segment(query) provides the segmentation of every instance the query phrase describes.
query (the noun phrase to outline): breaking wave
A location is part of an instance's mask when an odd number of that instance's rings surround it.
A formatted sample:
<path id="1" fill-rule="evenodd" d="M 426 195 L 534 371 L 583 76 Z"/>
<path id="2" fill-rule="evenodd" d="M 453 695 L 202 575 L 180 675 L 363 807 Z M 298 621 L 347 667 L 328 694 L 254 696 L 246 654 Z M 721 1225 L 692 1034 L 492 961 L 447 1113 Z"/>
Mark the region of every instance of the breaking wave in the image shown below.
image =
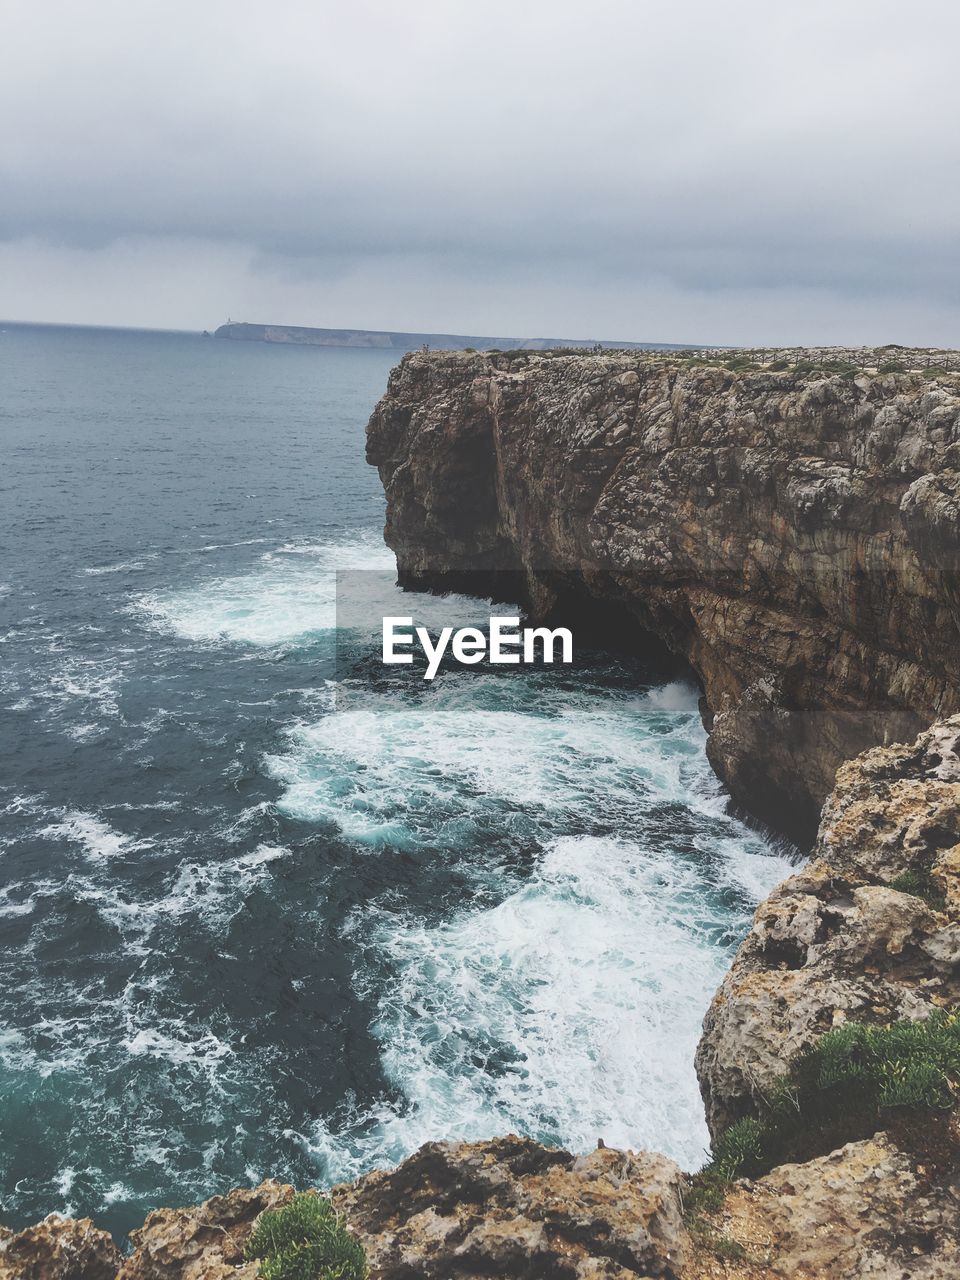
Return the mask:
<path id="1" fill-rule="evenodd" d="M 362 955 L 355 980 L 378 1007 L 373 1029 L 381 1045 L 383 1069 L 399 1098 L 302 1137 L 332 1179 L 400 1158 L 431 1137 L 477 1138 L 512 1130 L 582 1151 L 602 1137 L 611 1144 L 662 1149 L 690 1170 L 702 1163 L 708 1139 L 693 1063 L 702 1018 L 758 897 L 789 872 L 789 858 L 724 812 L 724 797 L 707 764 L 695 690 L 677 683 L 641 695 L 604 689 L 588 676 L 574 686 L 527 674 L 510 678 L 445 676 L 422 697 L 354 696 L 353 707 L 289 731 L 287 752 L 267 761 L 272 774 L 286 785 L 279 806 L 302 820 L 325 824 L 385 857 L 402 848 L 457 863 L 474 903 L 433 918 L 400 913 L 387 901 L 358 909 L 352 928 Z M 528 867 L 510 856 L 518 843 L 532 851 Z"/>
<path id="2" fill-rule="evenodd" d="M 207 577 L 193 588 L 144 593 L 134 606 L 157 626 L 189 641 L 207 643 L 230 641 L 262 647 L 294 645 L 336 627 L 336 572 L 347 570 L 393 570 L 396 562 L 378 534 L 369 533 L 325 541 L 289 543 L 261 554 L 255 570 L 223 577 Z"/>

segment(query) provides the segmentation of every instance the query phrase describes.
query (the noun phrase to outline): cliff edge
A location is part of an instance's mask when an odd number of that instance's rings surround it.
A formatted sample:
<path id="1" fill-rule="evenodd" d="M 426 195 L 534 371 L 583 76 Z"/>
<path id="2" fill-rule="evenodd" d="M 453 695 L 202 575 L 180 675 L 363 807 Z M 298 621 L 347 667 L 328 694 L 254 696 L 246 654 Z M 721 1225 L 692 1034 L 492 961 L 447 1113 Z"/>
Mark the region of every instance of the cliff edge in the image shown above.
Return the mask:
<path id="1" fill-rule="evenodd" d="M 402 582 L 434 588 L 463 585 L 516 597 L 541 616 L 615 605 L 643 632 L 686 661 L 702 684 L 710 761 L 737 801 L 776 829 L 809 846 L 839 764 L 871 746 L 907 739 L 960 707 L 960 381 L 943 353 L 823 352 L 665 356 L 661 354 L 413 354 L 398 365 L 368 427 L 368 459 L 378 467 L 387 497 L 386 541 L 396 551 Z"/>

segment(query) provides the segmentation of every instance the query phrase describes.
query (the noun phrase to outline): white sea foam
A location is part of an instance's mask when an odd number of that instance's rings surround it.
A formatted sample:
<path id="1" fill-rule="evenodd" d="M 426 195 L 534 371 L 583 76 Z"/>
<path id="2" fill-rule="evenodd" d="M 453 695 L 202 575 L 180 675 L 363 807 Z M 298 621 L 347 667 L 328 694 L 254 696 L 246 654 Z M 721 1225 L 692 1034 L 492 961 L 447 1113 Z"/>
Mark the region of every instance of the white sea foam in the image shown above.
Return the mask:
<path id="1" fill-rule="evenodd" d="M 593 837 L 562 838 L 549 848 L 534 878 L 499 905 L 431 928 L 384 920 L 378 936 L 396 976 L 381 1005 L 377 1026 L 387 1075 L 413 1106 L 395 1122 L 393 1141 L 411 1147 L 431 1134 L 464 1137 L 518 1129 L 584 1151 L 602 1137 L 613 1146 L 658 1147 L 690 1169 L 701 1163 L 708 1139 L 692 1063 L 703 1012 L 725 969 L 725 955 L 709 941 L 710 913 L 697 871 L 667 855 L 629 842 Z"/>
<path id="2" fill-rule="evenodd" d="M 58 668 L 50 675 L 47 689 L 40 694 L 61 706 L 77 701 L 107 718 L 114 718 L 119 715 L 118 686 L 122 676 L 122 665 L 118 659 L 115 653 L 109 659 L 101 660 L 65 657 Z"/>
<path id="3" fill-rule="evenodd" d="M 211 578 L 184 590 L 145 594 L 135 606 L 158 627 L 195 642 L 238 642 L 261 647 L 296 644 L 336 626 L 336 571 L 350 569 L 393 570 L 394 558 L 376 535 L 368 534 L 324 542 L 296 544 L 263 554 L 249 572 L 227 577 Z"/>
<path id="4" fill-rule="evenodd" d="M 102 1195 L 103 1203 L 108 1206 L 121 1201 L 134 1199 L 135 1193 L 132 1188 L 121 1182 L 118 1181 L 113 1183 L 103 1191 Z"/>
<path id="5" fill-rule="evenodd" d="M 535 876 L 494 908 L 464 913 L 432 927 L 379 914 L 371 937 L 394 975 L 380 995 L 375 1031 L 381 1042 L 384 1073 L 405 1101 L 356 1115 L 346 1128 L 322 1124 L 302 1139 L 330 1179 L 353 1176 L 366 1167 L 398 1160 L 429 1138 L 475 1139 L 506 1131 L 521 1132 L 577 1150 L 590 1150 L 601 1136 L 609 1145 L 661 1149 L 689 1170 L 701 1165 L 709 1141 L 692 1062 L 704 1011 L 729 961 L 713 934 L 734 922 L 712 900 L 705 877 L 695 866 L 631 841 L 592 837 L 559 838 L 546 852 Z M 765 880 L 772 886 L 786 868 L 771 856 Z"/>
<path id="6" fill-rule="evenodd" d="M 39 835 L 46 838 L 67 840 L 80 845 L 87 857 L 94 862 L 104 861 L 150 848 L 151 841 L 139 840 L 117 831 L 97 815 L 77 810 L 60 810 L 58 820 L 40 829 Z"/>
<path id="7" fill-rule="evenodd" d="M 65 730 L 66 735 L 76 741 L 81 743 L 91 741 L 100 736 L 106 731 L 104 726 L 96 724 L 81 724 L 68 727 Z"/>
<path id="8" fill-rule="evenodd" d="M 22 1032 L 12 1028 L 0 1028 L 0 1067 L 11 1072 L 23 1071 L 33 1064 L 34 1056 Z"/>
<path id="9" fill-rule="evenodd" d="M 86 576 L 100 576 L 120 573 L 141 571 L 146 568 L 145 560 L 156 558 L 153 556 L 148 556 L 143 558 L 104 565 L 88 567 L 82 571 Z"/>
<path id="10" fill-rule="evenodd" d="M 29 814 L 33 815 L 44 812 L 44 798 L 41 793 L 24 795 L 13 795 L 5 804 L 3 810 L 4 814 Z"/>
<path id="11" fill-rule="evenodd" d="M 259 885 L 269 881 L 269 865 L 288 856 L 290 851 L 286 847 L 261 844 L 250 852 L 237 857 L 206 863 L 187 862 L 181 865 L 168 892 L 157 903 L 148 905 L 148 912 L 157 916 L 178 917 L 193 915 L 206 927 L 216 931 L 222 929 L 238 912 L 251 892 Z"/>
<path id="12" fill-rule="evenodd" d="M 53 889 L 55 885 L 53 881 L 41 881 L 31 880 L 29 887 L 32 891 L 21 899 L 14 899 L 12 895 L 28 886 L 23 882 L 6 885 L 0 892 L 0 917 L 13 917 L 32 914 L 37 900 Z"/>
<path id="13" fill-rule="evenodd" d="M 300 1138 L 332 1179 L 400 1158 L 431 1137 L 477 1138 L 512 1129 L 583 1150 L 602 1137 L 611 1144 L 662 1148 L 689 1169 L 701 1164 L 708 1137 L 692 1061 L 703 1015 L 729 961 L 729 938 L 746 927 L 752 903 L 790 870 L 788 858 L 722 811 L 725 798 L 705 759 L 696 690 L 678 683 L 637 696 L 543 679 L 448 675 L 420 699 L 357 693 L 340 711 L 291 730 L 287 750 L 266 763 L 285 787 L 280 808 L 299 819 L 333 823 L 346 838 L 372 846 L 448 847 L 454 856 L 490 823 L 521 815 L 543 850 L 530 879 L 488 868 L 485 889 L 502 895 L 496 905 L 467 909 L 439 923 L 413 920 L 372 905 L 353 922 L 353 936 L 369 948 L 357 984 L 380 1009 L 373 1028 L 381 1044 L 384 1073 L 403 1101 L 332 1120 Z M 677 846 L 678 809 L 685 813 L 683 847 Z"/>
<path id="14" fill-rule="evenodd" d="M 123 935 L 130 951 L 148 955 L 150 948 L 147 941 L 158 927 L 166 922 L 191 918 L 196 926 L 215 934 L 222 933 L 255 889 L 269 882 L 271 865 L 291 853 L 286 847 L 262 844 L 245 854 L 203 863 L 187 859 L 159 886 L 156 897 L 127 898 L 110 887 L 76 877 L 70 877 L 71 890 L 77 898 L 93 903 L 100 915 Z"/>
<path id="15" fill-rule="evenodd" d="M 123 1046 L 131 1056 L 149 1056 L 162 1059 L 177 1065 L 187 1065 L 199 1068 L 207 1075 L 215 1072 L 217 1064 L 234 1053 L 231 1046 L 210 1032 L 198 1035 L 184 1028 L 182 1035 L 175 1035 L 154 1026 L 139 1029 L 123 1042 Z"/>
<path id="16" fill-rule="evenodd" d="M 666 713 L 651 696 L 620 697 L 539 682 L 453 674 L 438 680 L 430 695 L 414 703 L 399 696 L 358 693 L 335 714 L 290 730 L 288 751 L 266 758 L 266 768 L 285 785 L 279 808 L 298 819 L 334 822 L 347 837 L 375 844 L 437 839 L 439 823 L 457 822 L 486 803 L 504 803 L 540 812 L 548 808 L 554 820 L 593 814 L 599 802 L 606 811 L 620 810 L 625 821 L 654 800 L 689 800 L 696 790 L 701 803 L 711 802 L 715 792 L 703 754 L 703 736 L 692 692 L 677 685 L 672 695 L 686 711 Z"/>

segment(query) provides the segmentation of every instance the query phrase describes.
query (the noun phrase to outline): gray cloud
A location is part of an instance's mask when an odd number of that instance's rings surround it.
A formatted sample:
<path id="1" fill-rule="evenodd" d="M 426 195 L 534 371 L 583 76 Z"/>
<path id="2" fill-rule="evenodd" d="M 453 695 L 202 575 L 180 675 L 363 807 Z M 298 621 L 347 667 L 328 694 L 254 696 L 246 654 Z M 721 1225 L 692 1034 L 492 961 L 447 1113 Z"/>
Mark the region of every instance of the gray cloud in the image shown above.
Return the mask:
<path id="1" fill-rule="evenodd" d="M 0 314 L 18 317 L 203 326 L 231 315 L 279 322 L 735 342 L 784 340 L 960 342 L 960 171 L 956 130 L 960 93 L 954 68 L 960 13 L 951 0 L 917 0 L 909 14 L 889 0 L 810 0 L 803 6 L 688 0 L 666 6 L 639 0 L 526 0 L 305 3 L 60 1 L 6 0 L 0 67 Z"/>

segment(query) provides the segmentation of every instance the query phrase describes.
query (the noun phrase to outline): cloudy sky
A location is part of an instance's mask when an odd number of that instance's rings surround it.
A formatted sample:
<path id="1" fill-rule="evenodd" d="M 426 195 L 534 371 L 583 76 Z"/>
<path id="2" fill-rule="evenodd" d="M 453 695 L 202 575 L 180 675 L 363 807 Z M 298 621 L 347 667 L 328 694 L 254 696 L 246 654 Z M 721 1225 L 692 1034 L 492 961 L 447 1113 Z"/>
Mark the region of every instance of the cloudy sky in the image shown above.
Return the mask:
<path id="1" fill-rule="evenodd" d="M 657 0 L 259 0 L 0 0 L 0 317 L 200 329 L 233 319 L 333 326 L 698 342 L 898 342 L 960 345 L 960 7 L 955 0 Z"/>

